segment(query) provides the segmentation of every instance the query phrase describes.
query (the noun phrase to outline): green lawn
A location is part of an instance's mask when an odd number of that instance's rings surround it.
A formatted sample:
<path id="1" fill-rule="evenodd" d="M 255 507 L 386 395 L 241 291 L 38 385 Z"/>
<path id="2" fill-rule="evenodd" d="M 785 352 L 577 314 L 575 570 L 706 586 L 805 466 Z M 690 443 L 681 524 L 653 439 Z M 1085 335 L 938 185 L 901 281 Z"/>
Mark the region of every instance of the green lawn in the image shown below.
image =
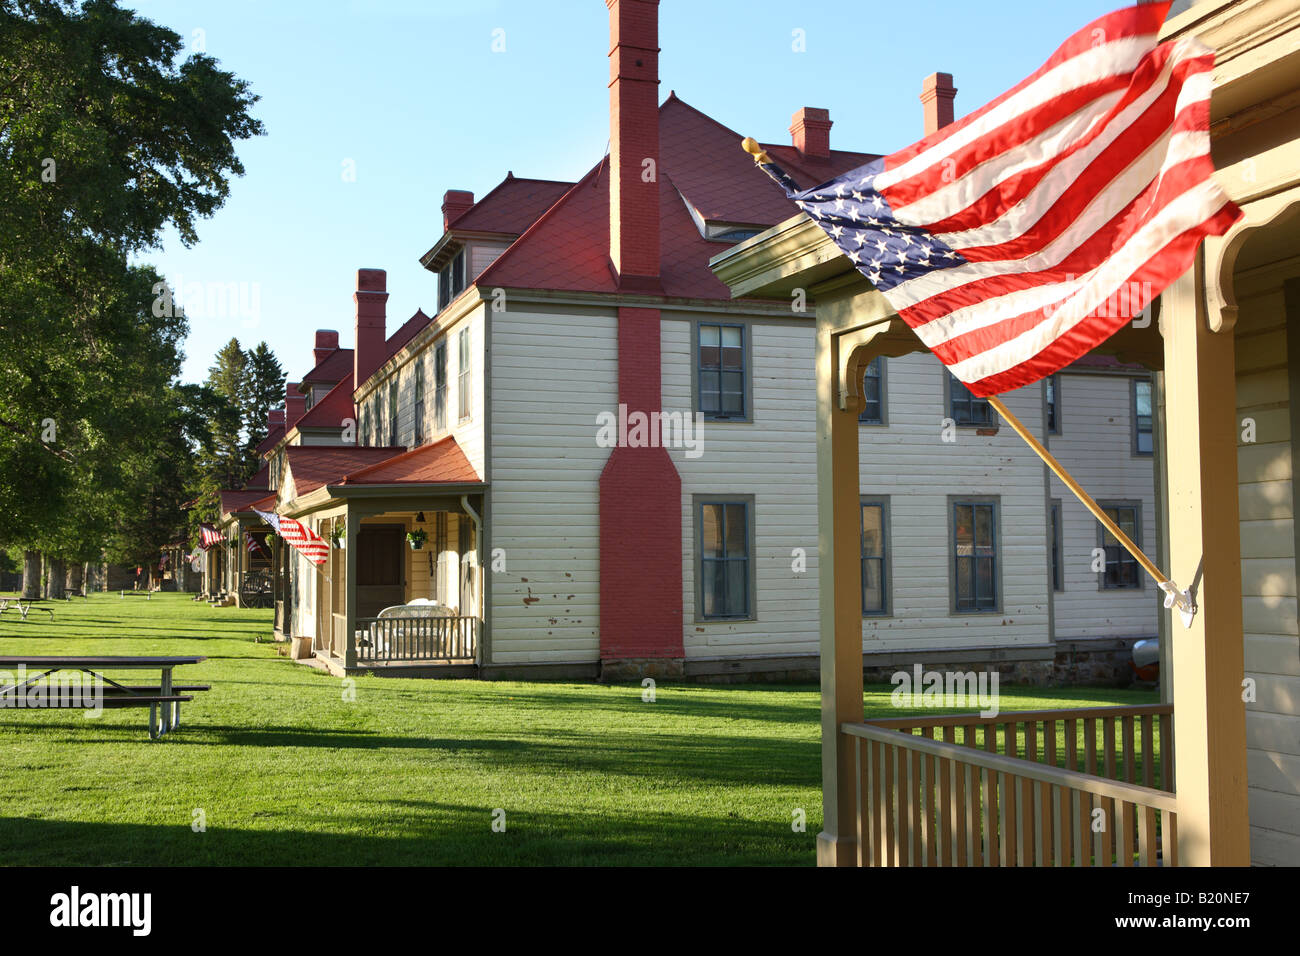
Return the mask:
<path id="1" fill-rule="evenodd" d="M 116 593 L 54 605 L 55 620 L 22 622 L 12 610 L 0 617 L 0 653 L 201 654 L 207 662 L 177 672 L 180 680 L 214 685 L 184 710 L 182 729 L 158 742 L 148 741 L 143 710 L 108 711 L 93 721 L 76 711 L 0 711 L 0 840 L 7 864 L 169 865 L 192 864 L 312 865 L 417 864 L 811 864 L 820 820 L 818 697 L 815 686 L 660 686 L 655 703 L 643 703 L 640 686 L 361 678 L 347 702 L 341 680 L 278 656 L 269 642 L 270 612 L 212 608 L 177 595 L 119 598 Z M 1087 690 L 1019 692 L 1003 687 L 1002 710 L 1154 701 L 1149 692 Z M 867 691 L 868 714 L 893 717 L 888 686 Z M 792 832 L 794 809 L 806 810 L 806 832 Z M 493 832 L 493 810 L 504 809 L 506 832 Z M 201 808 L 207 830 L 196 833 L 190 824 Z"/>

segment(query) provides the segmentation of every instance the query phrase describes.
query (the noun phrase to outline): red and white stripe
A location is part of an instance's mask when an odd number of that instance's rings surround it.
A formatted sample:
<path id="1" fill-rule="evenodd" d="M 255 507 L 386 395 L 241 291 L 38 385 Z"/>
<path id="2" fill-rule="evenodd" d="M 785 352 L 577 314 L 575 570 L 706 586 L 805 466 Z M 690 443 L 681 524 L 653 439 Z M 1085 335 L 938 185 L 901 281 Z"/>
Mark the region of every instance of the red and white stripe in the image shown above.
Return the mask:
<path id="1" fill-rule="evenodd" d="M 1140 4 L 1101 18 L 1071 37 L 1038 72 L 984 108 L 887 158 L 873 185 L 886 197 L 897 221 L 924 229 L 968 261 L 913 278 L 883 293 L 922 340 L 977 395 L 995 394 L 1038 380 L 1093 349 L 1129 321 L 1191 264 L 1201 238 L 1225 233 L 1241 214 L 1213 178 L 1208 126 L 1214 55 L 1191 37 L 1156 45 L 1169 3 Z"/>
<path id="2" fill-rule="evenodd" d="M 330 549 L 328 543 L 304 524 L 296 519 L 279 516 L 279 531 L 283 539 L 314 564 L 320 565 L 327 559 Z"/>

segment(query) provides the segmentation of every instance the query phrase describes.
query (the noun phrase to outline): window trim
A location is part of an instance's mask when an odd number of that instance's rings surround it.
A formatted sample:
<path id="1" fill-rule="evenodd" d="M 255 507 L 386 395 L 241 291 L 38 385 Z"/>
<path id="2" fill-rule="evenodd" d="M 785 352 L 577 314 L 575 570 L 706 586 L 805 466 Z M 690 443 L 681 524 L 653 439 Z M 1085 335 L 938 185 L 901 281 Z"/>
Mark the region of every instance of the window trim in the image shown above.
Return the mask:
<path id="1" fill-rule="evenodd" d="M 1135 535 L 1132 540 L 1141 550 L 1143 534 L 1143 512 L 1141 499 L 1098 499 L 1097 505 L 1104 510 L 1119 508 L 1131 508 L 1135 511 L 1134 522 Z M 1117 542 L 1116 546 L 1121 554 L 1121 561 L 1126 555 L 1135 566 L 1137 571 L 1136 578 L 1138 584 L 1134 587 L 1107 587 L 1105 583 L 1106 574 L 1103 559 L 1103 569 L 1096 573 L 1098 581 L 1097 586 L 1098 591 L 1145 593 L 1147 575 L 1139 563 Z M 1096 546 L 1105 549 L 1106 530 L 1100 521 L 1096 521 Z"/>
<path id="2" fill-rule="evenodd" d="M 470 328 L 467 326 L 459 330 L 457 339 L 458 345 L 458 423 L 466 422 L 472 418 L 472 368 L 472 345 L 470 337 Z"/>
<path id="3" fill-rule="evenodd" d="M 1155 404 L 1156 396 L 1154 384 L 1150 377 L 1142 378 L 1135 377 L 1130 380 L 1130 414 L 1129 418 L 1131 446 L 1131 457 L 1150 458 L 1154 455 L 1156 444 L 1155 428 L 1156 424 L 1156 413 Z M 1152 451 L 1140 451 L 1138 445 L 1138 434 L 1137 390 L 1140 384 L 1145 384 L 1150 388 L 1151 426 L 1150 430 Z"/>
<path id="4" fill-rule="evenodd" d="M 438 341 L 434 348 L 434 428 L 436 435 L 446 431 L 448 419 L 447 412 L 448 383 L 447 366 L 447 344 L 445 338 Z"/>
<path id="5" fill-rule="evenodd" d="M 416 359 L 413 372 L 412 431 L 412 447 L 420 447 L 428 436 L 424 435 L 425 403 L 424 360 L 422 355 Z"/>
<path id="6" fill-rule="evenodd" d="M 1053 594 L 1065 592 L 1065 564 L 1063 522 L 1063 507 L 1061 498 L 1053 498 L 1048 501 L 1049 541 L 1048 546 L 1049 568 L 1049 577 Z M 1056 562 L 1052 561 L 1052 549 L 1056 551 Z"/>
<path id="7" fill-rule="evenodd" d="M 388 383 L 387 422 L 387 447 L 400 447 L 398 406 L 399 402 L 399 380 L 395 377 Z"/>
<path id="8" fill-rule="evenodd" d="M 705 319 L 698 319 L 692 322 L 691 391 L 693 413 L 703 415 L 706 421 L 721 423 L 737 423 L 750 424 L 754 423 L 753 402 L 751 324 L 742 322 L 728 322 Z M 700 329 L 704 325 L 739 328 L 743 339 L 741 344 L 743 368 L 744 410 L 743 415 L 733 415 L 705 412 L 701 409 L 700 396 L 701 392 L 700 381 Z"/>
<path id="9" fill-rule="evenodd" d="M 944 389 L 943 393 L 944 407 L 944 419 L 951 419 L 957 428 L 978 429 L 996 429 L 1000 427 L 1000 419 L 997 413 L 986 399 L 976 397 L 972 395 L 972 401 L 983 402 L 989 408 L 991 419 L 986 423 L 964 423 L 957 419 L 953 411 L 952 396 L 952 386 L 954 382 L 965 387 L 945 366 L 941 366 L 944 377 Z"/>
<path id="10" fill-rule="evenodd" d="M 889 495 L 861 495 L 859 502 L 860 538 L 860 590 L 863 601 L 862 614 L 864 619 L 893 618 L 892 585 L 891 534 L 891 500 Z M 865 585 L 862 579 L 862 571 L 865 567 L 866 556 L 862 554 L 862 523 L 861 519 L 862 509 L 869 506 L 877 506 L 881 508 L 883 546 L 881 559 L 881 582 L 883 607 L 879 610 L 868 610 L 865 606 Z"/>
<path id="11" fill-rule="evenodd" d="M 884 356 L 876 356 L 868 366 L 878 362 L 879 374 L 878 378 L 880 385 L 880 419 L 867 419 L 863 417 L 866 413 L 865 407 L 858 417 L 858 424 L 876 427 L 887 427 L 889 423 L 888 414 L 888 398 L 887 373 L 888 363 Z M 865 388 L 863 388 L 863 396 L 865 402 Z M 862 374 L 866 377 L 867 369 Z"/>
<path id="12" fill-rule="evenodd" d="M 949 585 L 949 615 L 956 617 L 1002 614 L 1004 606 L 1003 583 L 1003 553 L 1001 529 L 1001 511 L 1000 496 L 980 495 L 947 495 L 947 538 L 946 542 Z M 992 505 L 994 520 L 994 578 L 995 606 L 991 608 L 958 609 L 957 566 L 955 531 L 955 507 L 959 505 Z"/>
<path id="13" fill-rule="evenodd" d="M 698 624 L 723 624 L 757 620 L 756 551 L 756 500 L 754 494 L 693 494 L 691 499 L 693 530 L 695 610 L 694 621 Z M 703 532 L 702 507 L 707 504 L 743 504 L 746 510 L 747 562 L 748 566 L 746 611 L 745 615 L 705 616 L 703 609 Z"/>

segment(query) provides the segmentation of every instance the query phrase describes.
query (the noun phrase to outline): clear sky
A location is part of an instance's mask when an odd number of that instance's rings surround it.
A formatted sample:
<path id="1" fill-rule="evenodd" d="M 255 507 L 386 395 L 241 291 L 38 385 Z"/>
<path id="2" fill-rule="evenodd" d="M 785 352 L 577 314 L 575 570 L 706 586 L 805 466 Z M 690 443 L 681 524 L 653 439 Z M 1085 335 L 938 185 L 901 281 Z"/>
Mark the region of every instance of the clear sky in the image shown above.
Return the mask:
<path id="1" fill-rule="evenodd" d="M 481 197 L 511 170 L 518 176 L 574 180 L 601 159 L 608 143 L 608 19 L 600 0 L 125 0 L 123 4 L 173 29 L 251 84 L 267 133 L 239 148 L 247 175 L 233 182 L 227 205 L 199 225 L 199 243 L 187 251 L 173 235 L 147 257 L 176 287 L 239 290 L 241 299 L 209 314 L 205 303 L 186 302 L 191 321 L 183 378 L 201 381 L 219 346 L 234 335 L 246 346 L 265 339 L 280 358 L 292 381 L 309 370 L 314 329 L 337 328 L 344 346 L 352 345 L 354 271 L 361 266 L 388 270 L 390 332 L 420 307 L 433 314 L 437 280 L 417 260 L 441 235 L 441 196 L 446 189 L 468 189 Z M 1069 34 L 1124 1 L 915 0 L 899 3 L 852 0 L 663 0 L 660 11 L 661 99 L 670 91 L 741 133 L 769 142 L 789 142 L 789 116 L 802 105 L 829 108 L 834 147 L 884 153 L 906 146 L 922 134 L 921 80 L 935 70 L 954 74 L 957 116 L 975 109 L 1034 71 Z"/>

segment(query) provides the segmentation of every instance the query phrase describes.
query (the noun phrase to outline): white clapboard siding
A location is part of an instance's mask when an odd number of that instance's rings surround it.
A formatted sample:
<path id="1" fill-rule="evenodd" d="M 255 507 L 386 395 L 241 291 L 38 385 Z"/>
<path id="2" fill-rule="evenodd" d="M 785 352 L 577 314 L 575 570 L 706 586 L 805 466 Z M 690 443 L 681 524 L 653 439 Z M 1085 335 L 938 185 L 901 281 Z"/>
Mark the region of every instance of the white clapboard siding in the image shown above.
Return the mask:
<path id="1" fill-rule="evenodd" d="M 1008 428 L 991 438 L 960 428 L 953 444 L 942 441 L 944 368 L 929 354 L 888 360 L 888 427 L 861 427 L 862 494 L 891 496 L 892 616 L 864 619 L 864 649 L 960 647 L 1047 642 L 1043 489 L 1038 461 Z M 818 650 L 814 337 L 811 325 L 758 320 L 749 323 L 753 422 L 705 424 L 702 456 L 691 458 L 683 448 L 670 451 L 682 479 L 684 642 L 687 657 L 811 654 Z M 754 496 L 755 620 L 708 622 L 696 620 L 695 559 L 697 534 L 692 497 L 703 493 Z M 1000 496 L 1003 611 L 997 614 L 952 614 L 949 609 L 948 496 L 959 494 Z M 662 322 L 663 400 L 665 412 L 692 412 L 693 318 L 666 314 Z M 1035 426 L 1041 416 L 1038 398 L 1017 392 L 1008 397 L 1015 411 Z M 795 548 L 806 554 L 807 571 L 794 572 Z"/>
<path id="2" fill-rule="evenodd" d="M 1242 290 L 1236 336 L 1238 460 L 1245 668 L 1247 677 L 1255 682 L 1255 701 L 1247 703 L 1248 776 L 1252 861 L 1264 865 L 1300 865 L 1300 655 L 1297 651 L 1296 585 L 1290 438 L 1290 392 L 1286 368 L 1285 307 L 1280 286 L 1258 290 Z M 1255 423 L 1254 443 L 1243 441 L 1248 418 Z"/>
<path id="3" fill-rule="evenodd" d="M 1058 378 L 1059 434 L 1047 437 L 1049 450 L 1093 498 L 1102 503 L 1110 501 L 1139 502 L 1142 525 L 1138 545 L 1154 558 L 1158 544 L 1152 456 L 1133 455 L 1132 377 L 1115 375 L 1062 373 Z M 1099 523 L 1055 475 L 1049 472 L 1050 496 L 1061 503 L 1063 590 L 1054 594 L 1055 637 L 1059 639 L 1100 636 L 1155 637 L 1157 630 L 1157 612 L 1161 606 L 1160 591 L 1139 567 L 1139 589 L 1101 589 L 1099 573 L 1093 571 L 1093 551 L 1100 546 Z"/>
<path id="4" fill-rule="evenodd" d="M 596 445 L 597 415 L 617 410 L 617 323 L 614 311 L 570 314 L 540 310 L 530 312 L 509 310 L 491 314 L 491 546 L 502 551 L 506 570 L 491 573 L 492 627 L 492 664 L 591 662 L 599 658 L 599 533 L 598 480 L 611 450 Z"/>

